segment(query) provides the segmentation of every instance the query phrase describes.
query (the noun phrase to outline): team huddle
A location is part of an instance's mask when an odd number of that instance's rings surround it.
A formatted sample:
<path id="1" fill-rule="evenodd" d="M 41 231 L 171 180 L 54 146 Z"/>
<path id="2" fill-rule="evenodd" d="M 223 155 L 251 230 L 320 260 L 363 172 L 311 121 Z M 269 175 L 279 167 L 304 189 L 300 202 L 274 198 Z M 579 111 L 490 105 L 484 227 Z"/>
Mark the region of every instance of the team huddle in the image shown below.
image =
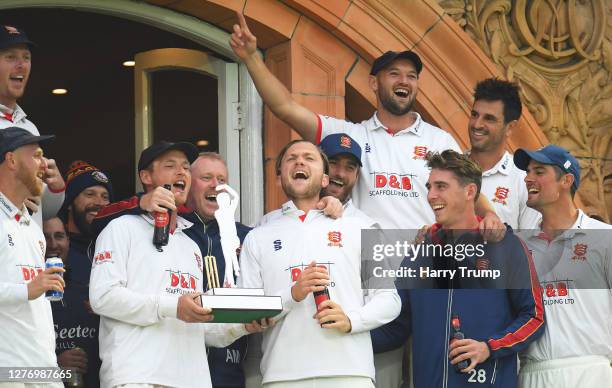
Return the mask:
<path id="1" fill-rule="evenodd" d="M 245 324 L 212 323 L 215 311 L 200 303 L 200 294 L 227 281 L 220 229 L 215 216 L 218 195 L 228 180 L 227 166 L 219 153 L 200 153 L 191 143 L 159 141 L 142 151 L 136 172 L 145 191 L 115 204 L 109 177 L 88 162 L 73 162 L 64 181 L 53 160 L 44 158 L 43 148 L 54 136 L 42 136 L 15 102 L 23 93 L 29 72 L 31 43 L 20 29 L 0 27 L 0 72 L 7 67 L 8 87 L 0 90 L 0 201 L 2 210 L 0 256 L 4 270 L 0 274 L 0 367 L 63 367 L 84 380 L 69 386 L 142 388 L 157 387 L 460 387 L 612 387 L 612 227 L 585 214 L 573 202 L 581 178 L 579 161 L 566 149 L 552 144 L 537 150 L 518 149 L 513 155 L 506 150 L 506 141 L 517 126 L 522 108 L 517 85 L 500 79 L 486 79 L 476 84 L 468 127 L 470 147 L 465 153 L 449 133 L 426 122 L 413 108 L 423 63 L 415 51 L 387 52 L 374 60 L 368 80 L 377 102 L 377 110 L 371 118 L 358 124 L 317 114 L 298 103 L 280 81 L 266 68 L 242 13 L 229 41 L 234 53 L 244 63 L 266 106 L 304 138 L 289 142 L 276 157 L 275 174 L 288 200 L 281 208 L 265 215 L 254 228 L 236 222 L 241 275 L 231 281 L 243 288 L 262 288 L 265 294 L 282 297 L 281 314 Z M 418 248 L 395 264 L 387 263 L 388 273 L 406 273 L 424 268 L 453 276 L 415 276 L 378 287 L 367 272 L 364 235 L 382 236 L 389 229 L 401 230 L 413 244 L 423 246 L 476 246 L 480 249 L 450 255 Z M 167 215 L 170 233 L 163 250 L 151 243 L 159 213 Z M 0 382 L 0 387 L 60 387 L 60 382 Z M 500 270 L 501 280 L 454 275 L 465 271 Z M 45 258 L 61 257 L 66 268 L 45 265 Z M 50 303 L 44 294 L 63 291 L 63 301 Z M 244 357 L 255 353 L 257 366 L 249 369 Z"/>

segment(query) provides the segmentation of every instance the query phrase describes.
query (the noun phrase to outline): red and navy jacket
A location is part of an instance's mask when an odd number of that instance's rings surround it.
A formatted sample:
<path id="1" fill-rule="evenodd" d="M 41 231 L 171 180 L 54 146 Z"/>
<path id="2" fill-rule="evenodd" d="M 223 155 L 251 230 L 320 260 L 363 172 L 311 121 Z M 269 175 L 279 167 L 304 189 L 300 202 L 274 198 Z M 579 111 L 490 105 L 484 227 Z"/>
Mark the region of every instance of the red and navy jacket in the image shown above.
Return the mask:
<path id="1" fill-rule="evenodd" d="M 243 364 L 246 354 L 248 337 L 244 336 L 225 348 L 207 348 L 210 373 L 213 387 L 245 387 Z M 220 240 L 220 232 L 216 219 L 205 223 L 195 212 L 190 212 L 186 207 L 178 207 L 178 213 L 184 218 L 193 223 L 191 227 L 185 230 L 186 234 L 197 243 L 203 255 L 207 256 L 211 255 L 216 257 L 217 271 L 222 277 L 225 271 L 225 262 Z M 100 211 L 92 224 L 94 231 L 98 234 L 111 220 L 126 214 L 145 214 L 139 206 L 140 194 L 128 200 L 110 204 Z M 236 223 L 237 232 L 241 245 L 251 228 L 240 223 Z M 208 289 L 207 277 L 204 277 L 204 290 Z M 223 277 L 219 281 L 223 283 Z"/>
<path id="2" fill-rule="evenodd" d="M 425 240 L 424 244 L 484 244 L 484 255 L 467 257 L 459 264 L 469 267 L 479 258 L 487 261 L 479 267 L 502 268 L 507 271 L 504 281 L 512 281 L 506 288 L 489 284 L 478 287 L 479 280 L 451 281 L 440 287 L 439 283 L 430 283 L 431 287 L 402 288 L 397 280 L 398 292 L 402 300 L 402 309 L 399 317 L 390 323 L 372 331 L 371 335 L 375 353 L 388 351 L 402 346 L 412 333 L 413 378 L 414 388 L 471 387 L 476 386 L 516 388 L 517 384 L 517 360 L 516 353 L 524 349 L 541 335 L 544 329 L 544 311 L 539 284 L 531 256 L 525 245 L 512 231 L 509 226 L 504 239 L 497 243 L 483 243 L 479 232 L 465 233 L 453 242 L 446 239 L 445 231 L 435 224 Z M 486 342 L 490 351 L 490 357 L 469 373 L 457 373 L 448 356 L 452 332 L 451 319 L 452 315 L 458 315 L 465 338 Z M 401 266 L 408 267 L 416 265 L 440 266 L 440 257 L 424 256 L 411 260 L 407 257 Z"/>

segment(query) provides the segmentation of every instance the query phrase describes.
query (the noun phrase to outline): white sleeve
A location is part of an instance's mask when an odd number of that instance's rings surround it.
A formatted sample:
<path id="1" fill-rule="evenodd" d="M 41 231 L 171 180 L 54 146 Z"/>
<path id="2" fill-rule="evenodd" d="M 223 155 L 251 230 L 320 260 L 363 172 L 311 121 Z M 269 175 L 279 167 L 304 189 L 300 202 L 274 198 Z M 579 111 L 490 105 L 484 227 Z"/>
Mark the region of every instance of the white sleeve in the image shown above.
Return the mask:
<path id="1" fill-rule="evenodd" d="M 347 311 L 346 314 L 350 320 L 352 328 L 351 333 L 358 333 L 371 330 L 381 326 L 391 321 L 397 317 L 401 310 L 401 301 L 396 289 L 375 289 L 373 290 L 368 290 L 368 295 L 372 295 L 366 299 L 366 303 L 359 309 L 351 311 Z"/>
<path id="2" fill-rule="evenodd" d="M 205 343 L 207 347 L 212 347 L 223 348 L 228 346 L 243 336 L 249 334 L 244 324 L 234 323 L 205 323 Z"/>
<path id="3" fill-rule="evenodd" d="M 0 307 L 5 306 L 28 302 L 28 293 L 27 284 L 22 284 L 6 282 L 0 282 Z"/>
<path id="4" fill-rule="evenodd" d="M 241 252 L 240 261 L 241 273 L 237 283 L 239 288 L 265 288 L 263 279 L 261 262 L 262 256 L 259 251 L 256 241 L 256 236 L 259 234 L 252 231 L 245 238 Z M 295 306 L 299 303 L 294 300 L 291 294 L 291 287 L 296 283 L 292 283 L 289 287 L 272 292 L 272 296 L 281 296 L 283 311 L 272 319 L 277 321 L 283 317 Z"/>
<path id="5" fill-rule="evenodd" d="M 395 288 L 386 289 L 384 288 L 376 288 L 374 289 L 368 289 L 364 290 L 364 298 L 365 304 L 358 309 L 347 311 L 346 314 L 351 322 L 351 333 L 358 333 L 374 329 L 394 320 L 400 313 L 402 305 L 401 300 Z M 369 229 L 373 231 L 377 230 L 379 234 L 383 231 L 378 228 L 372 228 L 362 224 L 361 229 Z M 366 284 L 370 283 L 366 281 Z"/>
<path id="6" fill-rule="evenodd" d="M 447 149 L 450 149 L 462 154 L 463 152 L 460 146 L 454 137 L 448 132 L 446 132 L 448 141 L 447 144 Z"/>
<path id="7" fill-rule="evenodd" d="M 154 324 L 165 318 L 176 318 L 177 314 L 178 295 L 152 295 L 137 293 L 127 288 L 127 268 L 128 254 L 130 250 L 130 240 L 134 237 L 123 221 L 119 218 L 111 222 L 101 233 L 97 240 L 95 257 L 103 257 L 108 254 L 112 255 L 106 260 L 94 260 L 91 273 L 89 295 L 93 311 L 100 315 L 135 325 L 146 326 Z"/>
<path id="8" fill-rule="evenodd" d="M 45 183 L 41 204 L 42 202 L 42 219 L 47 220 L 55 217 L 60 209 L 63 203 L 65 196 L 65 191 L 63 190 L 60 192 L 52 192 Z"/>
<path id="9" fill-rule="evenodd" d="M 327 116 L 317 114 L 319 122 L 319 127 L 317 131 L 317 135 L 316 144 L 320 143 L 322 139 L 331 134 L 340 133 L 345 133 L 357 140 L 356 135 L 361 135 L 354 132 L 359 128 L 352 123 L 345 120 Z"/>

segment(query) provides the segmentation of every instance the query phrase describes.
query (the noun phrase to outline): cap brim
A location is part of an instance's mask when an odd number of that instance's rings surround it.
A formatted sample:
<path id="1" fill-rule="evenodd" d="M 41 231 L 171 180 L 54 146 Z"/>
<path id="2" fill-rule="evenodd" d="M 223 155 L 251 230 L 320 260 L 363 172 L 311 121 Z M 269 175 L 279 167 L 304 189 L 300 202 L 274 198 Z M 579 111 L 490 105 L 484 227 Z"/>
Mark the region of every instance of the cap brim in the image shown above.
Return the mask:
<path id="1" fill-rule="evenodd" d="M 34 136 L 28 137 L 19 142 L 18 141 L 14 149 L 20 148 L 19 147 L 31 144 L 37 143 L 42 144 L 50 140 L 55 138 L 55 135 L 43 135 L 39 136 Z"/>
<path id="2" fill-rule="evenodd" d="M 526 172 L 530 161 L 533 160 L 545 164 L 552 164 L 550 165 L 556 164 L 552 160 L 545 155 L 537 151 L 529 151 L 522 149 L 520 149 L 515 152 L 514 157 L 514 162 L 517 167 L 522 170 Z"/>
<path id="3" fill-rule="evenodd" d="M 200 155 L 196 146 L 190 143 L 186 142 L 180 142 L 178 143 L 173 143 L 159 150 L 156 154 L 151 156 L 149 159 L 145 160 L 139 162 L 138 171 L 141 171 L 147 168 L 155 160 L 160 156 L 165 153 L 171 150 L 177 150 L 183 152 L 186 156 L 191 165 L 196 159 Z"/>
<path id="4" fill-rule="evenodd" d="M 351 156 L 352 158 L 356 160 L 360 167 L 363 167 L 361 160 L 355 155 L 353 153 L 347 152 L 339 152 L 328 158 L 330 159 L 338 155 L 344 155 Z"/>
<path id="5" fill-rule="evenodd" d="M 13 39 L 15 40 L 8 41 L 3 44 L 0 44 L 0 49 L 6 49 L 17 45 L 24 44 L 30 47 L 31 48 L 36 47 L 36 44 L 28 39 Z"/>

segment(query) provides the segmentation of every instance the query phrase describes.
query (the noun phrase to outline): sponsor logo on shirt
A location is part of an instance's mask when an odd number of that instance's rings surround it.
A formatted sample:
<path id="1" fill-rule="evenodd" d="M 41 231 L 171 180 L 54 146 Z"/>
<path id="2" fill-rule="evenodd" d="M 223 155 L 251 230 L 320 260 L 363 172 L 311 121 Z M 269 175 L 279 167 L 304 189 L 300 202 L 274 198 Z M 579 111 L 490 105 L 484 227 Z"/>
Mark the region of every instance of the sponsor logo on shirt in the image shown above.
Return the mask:
<path id="1" fill-rule="evenodd" d="M 492 200 L 492 202 L 501 203 L 499 204 L 507 205 L 507 200 L 509 192 L 509 188 L 500 186 L 496 188 L 496 191 Z"/>
<path id="2" fill-rule="evenodd" d="M 12 236 L 9 234 L 7 234 L 8 240 L 9 247 L 10 245 L 11 247 L 15 245 L 14 244 Z"/>
<path id="3" fill-rule="evenodd" d="M 587 260 L 586 259 L 587 248 L 588 248 L 587 244 L 579 243 L 577 243 L 574 247 L 574 255 L 571 260 L 574 262 L 583 261 Z"/>
<path id="4" fill-rule="evenodd" d="M 423 146 L 415 146 L 414 148 L 414 152 L 413 159 L 420 159 L 424 160 L 427 154 L 428 148 L 429 147 Z"/>
<path id="5" fill-rule="evenodd" d="M 481 270 L 485 270 L 490 269 L 491 262 L 489 261 L 491 260 L 482 257 L 477 259 L 476 260 L 475 265 L 476 269 Z"/>
<path id="6" fill-rule="evenodd" d="M 543 297 L 543 301 L 545 306 L 559 305 L 567 305 L 574 304 L 576 300 L 571 297 L 570 286 L 573 280 L 566 279 L 564 280 L 557 280 L 551 281 L 541 282 L 541 286 Z"/>
<path id="7" fill-rule="evenodd" d="M 328 238 L 328 242 L 329 240 L 328 246 L 333 247 L 342 247 L 343 245 L 341 244 L 342 238 L 342 233 L 339 231 L 331 231 L 327 233 Z"/>
<path id="8" fill-rule="evenodd" d="M 198 277 L 188 272 L 176 271 L 170 269 L 165 271 L 169 273 L 169 285 L 166 289 L 166 292 L 173 294 L 183 294 L 195 291 L 197 286 Z"/>
<path id="9" fill-rule="evenodd" d="M 108 262 L 112 262 L 112 251 L 101 251 L 94 256 L 93 264 L 96 265 L 102 264 Z"/>
<path id="10" fill-rule="evenodd" d="M 33 280 L 36 276 L 42 272 L 43 272 L 43 268 L 36 266 L 24 265 L 19 264 L 16 266 L 21 267 L 21 271 L 23 279 L 27 282 Z"/>
<path id="11" fill-rule="evenodd" d="M 371 151 L 371 145 L 370 147 L 369 143 L 365 143 L 365 151 L 366 153 L 370 153 Z"/>
<path id="12" fill-rule="evenodd" d="M 72 349 L 78 346 L 77 341 L 80 344 L 83 340 L 92 339 L 97 339 L 97 328 L 95 327 L 82 326 L 79 323 L 77 326 L 65 327 L 60 328 L 58 324 L 54 324 L 56 344 L 56 350 L 67 350 Z"/>
<path id="13" fill-rule="evenodd" d="M 38 242 L 41 252 L 44 258 L 45 253 L 45 249 L 44 242 L 40 240 Z"/>
<path id="14" fill-rule="evenodd" d="M 282 243 L 280 239 L 278 239 L 273 241 L 274 251 L 278 251 L 282 249 Z"/>
<path id="15" fill-rule="evenodd" d="M 285 271 L 289 271 L 290 277 L 290 281 L 293 282 L 297 281 L 303 270 L 308 267 L 308 264 L 301 263 L 301 264 L 293 266 L 288 267 Z M 329 276 L 330 282 L 328 287 L 335 287 L 335 282 L 332 277 L 332 273 L 331 268 L 334 263 L 330 262 L 317 262 L 316 267 L 327 269 Z"/>
<path id="16" fill-rule="evenodd" d="M 371 197 L 380 195 L 391 196 L 400 196 L 412 198 L 420 197 L 420 193 L 414 191 L 413 181 L 417 176 L 413 174 L 402 174 L 383 172 L 374 172 L 369 174 L 373 177 L 372 187 L 375 189 L 369 191 L 369 196 Z"/>

